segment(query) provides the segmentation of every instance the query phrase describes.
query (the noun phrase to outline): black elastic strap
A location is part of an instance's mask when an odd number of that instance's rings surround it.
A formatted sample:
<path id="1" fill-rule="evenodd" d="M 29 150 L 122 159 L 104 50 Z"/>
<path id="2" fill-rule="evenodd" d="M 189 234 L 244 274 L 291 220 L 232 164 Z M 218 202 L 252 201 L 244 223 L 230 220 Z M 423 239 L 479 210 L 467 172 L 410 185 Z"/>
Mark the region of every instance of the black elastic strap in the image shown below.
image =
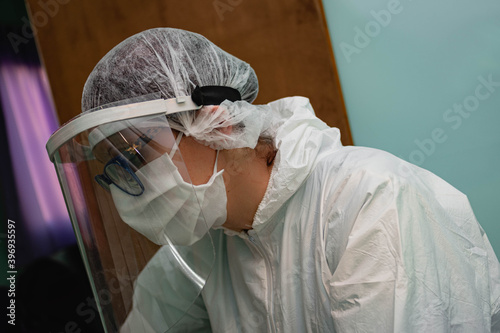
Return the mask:
<path id="1" fill-rule="evenodd" d="M 205 86 L 201 87 L 197 86 L 191 95 L 192 100 L 198 105 L 220 105 L 224 100 L 228 100 L 232 102 L 236 101 L 241 100 L 241 95 L 237 89 L 232 88 L 224 86 Z"/>

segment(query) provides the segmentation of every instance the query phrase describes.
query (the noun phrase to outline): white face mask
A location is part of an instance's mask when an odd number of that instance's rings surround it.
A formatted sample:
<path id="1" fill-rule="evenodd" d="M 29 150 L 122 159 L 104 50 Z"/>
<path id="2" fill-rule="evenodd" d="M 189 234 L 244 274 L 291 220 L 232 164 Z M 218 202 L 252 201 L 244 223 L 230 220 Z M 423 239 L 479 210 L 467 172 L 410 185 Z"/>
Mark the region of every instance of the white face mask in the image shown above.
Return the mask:
<path id="1" fill-rule="evenodd" d="M 211 227 L 219 227 L 226 221 L 227 213 L 227 195 L 222 175 L 224 170 L 217 172 L 218 150 L 213 174 L 208 182 L 202 185 L 193 185 L 184 181 L 181 175 L 169 156 L 165 154 L 142 167 L 135 173 L 144 186 L 144 192 L 138 196 L 133 196 L 126 193 L 114 186 L 110 186 L 111 194 L 118 212 L 123 221 L 153 242 L 159 245 L 166 245 L 170 243 L 177 245 L 191 245 L 203 237 Z"/>

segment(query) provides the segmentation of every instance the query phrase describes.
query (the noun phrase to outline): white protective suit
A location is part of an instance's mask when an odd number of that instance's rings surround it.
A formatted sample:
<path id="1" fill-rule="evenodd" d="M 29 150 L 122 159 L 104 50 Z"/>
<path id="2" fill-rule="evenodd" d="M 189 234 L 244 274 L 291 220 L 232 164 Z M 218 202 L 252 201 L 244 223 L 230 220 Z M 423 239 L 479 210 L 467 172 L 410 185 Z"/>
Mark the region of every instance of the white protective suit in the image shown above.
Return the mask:
<path id="1" fill-rule="evenodd" d="M 444 181 L 431 173 L 379 150 L 359 147 L 342 147 L 338 130 L 329 127 L 315 116 L 307 98 L 295 97 L 276 101 L 269 104 L 281 119 L 274 136 L 278 152 L 266 194 L 257 211 L 251 232 L 231 236 L 220 230 L 212 230 L 217 253 L 216 265 L 200 297 L 178 327 L 178 331 L 255 332 L 500 332 L 500 274 L 499 263 L 484 232 L 476 220 L 466 197 Z M 147 282 L 147 276 L 139 276 L 135 292 L 135 306 L 142 302 L 139 298 L 158 289 Z M 134 308 L 122 330 L 136 332 L 133 328 L 134 317 L 148 316 L 147 321 L 154 323 L 154 315 L 138 314 Z M 160 250 L 148 265 L 159 275 L 163 270 Z M 171 304 L 155 304 L 156 309 L 167 312 Z"/>

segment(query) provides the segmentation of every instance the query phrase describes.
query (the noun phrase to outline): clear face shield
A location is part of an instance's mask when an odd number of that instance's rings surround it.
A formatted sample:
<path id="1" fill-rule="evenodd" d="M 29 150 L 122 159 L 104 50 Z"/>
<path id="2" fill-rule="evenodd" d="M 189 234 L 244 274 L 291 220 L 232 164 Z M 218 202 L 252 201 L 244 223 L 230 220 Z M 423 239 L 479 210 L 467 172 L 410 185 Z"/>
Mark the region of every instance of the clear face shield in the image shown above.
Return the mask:
<path id="1" fill-rule="evenodd" d="M 214 167 L 214 173 L 209 182 L 203 185 L 193 185 L 179 145 L 182 139 L 182 133 L 172 129 L 166 116 L 170 112 L 182 112 L 199 108 L 188 96 L 185 100 L 179 99 L 166 100 L 160 99 L 94 110 L 83 113 L 57 131 L 47 143 L 48 152 L 55 165 L 96 300 L 98 309 L 107 332 L 166 332 L 182 319 L 202 290 L 211 272 L 215 258 L 215 251 L 210 232 L 211 228 L 225 222 L 225 200 L 207 202 L 207 198 L 226 198 L 221 172 Z"/>

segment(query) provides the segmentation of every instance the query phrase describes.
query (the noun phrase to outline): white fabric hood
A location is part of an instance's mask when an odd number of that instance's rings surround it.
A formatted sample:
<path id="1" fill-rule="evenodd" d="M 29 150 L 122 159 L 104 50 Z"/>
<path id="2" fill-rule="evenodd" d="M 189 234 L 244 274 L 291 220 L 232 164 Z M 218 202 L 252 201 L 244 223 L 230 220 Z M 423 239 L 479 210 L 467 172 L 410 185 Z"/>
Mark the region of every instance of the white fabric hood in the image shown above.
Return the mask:
<path id="1" fill-rule="evenodd" d="M 289 199 L 308 177 L 321 156 L 321 147 L 330 146 L 329 152 L 342 148 L 339 129 L 330 127 L 316 116 L 308 98 L 302 97 L 292 97 L 275 101 L 268 104 L 276 115 L 269 130 L 271 136 L 275 138 L 275 146 L 278 151 L 265 195 L 254 217 L 253 230 L 259 230 L 266 221 Z"/>

